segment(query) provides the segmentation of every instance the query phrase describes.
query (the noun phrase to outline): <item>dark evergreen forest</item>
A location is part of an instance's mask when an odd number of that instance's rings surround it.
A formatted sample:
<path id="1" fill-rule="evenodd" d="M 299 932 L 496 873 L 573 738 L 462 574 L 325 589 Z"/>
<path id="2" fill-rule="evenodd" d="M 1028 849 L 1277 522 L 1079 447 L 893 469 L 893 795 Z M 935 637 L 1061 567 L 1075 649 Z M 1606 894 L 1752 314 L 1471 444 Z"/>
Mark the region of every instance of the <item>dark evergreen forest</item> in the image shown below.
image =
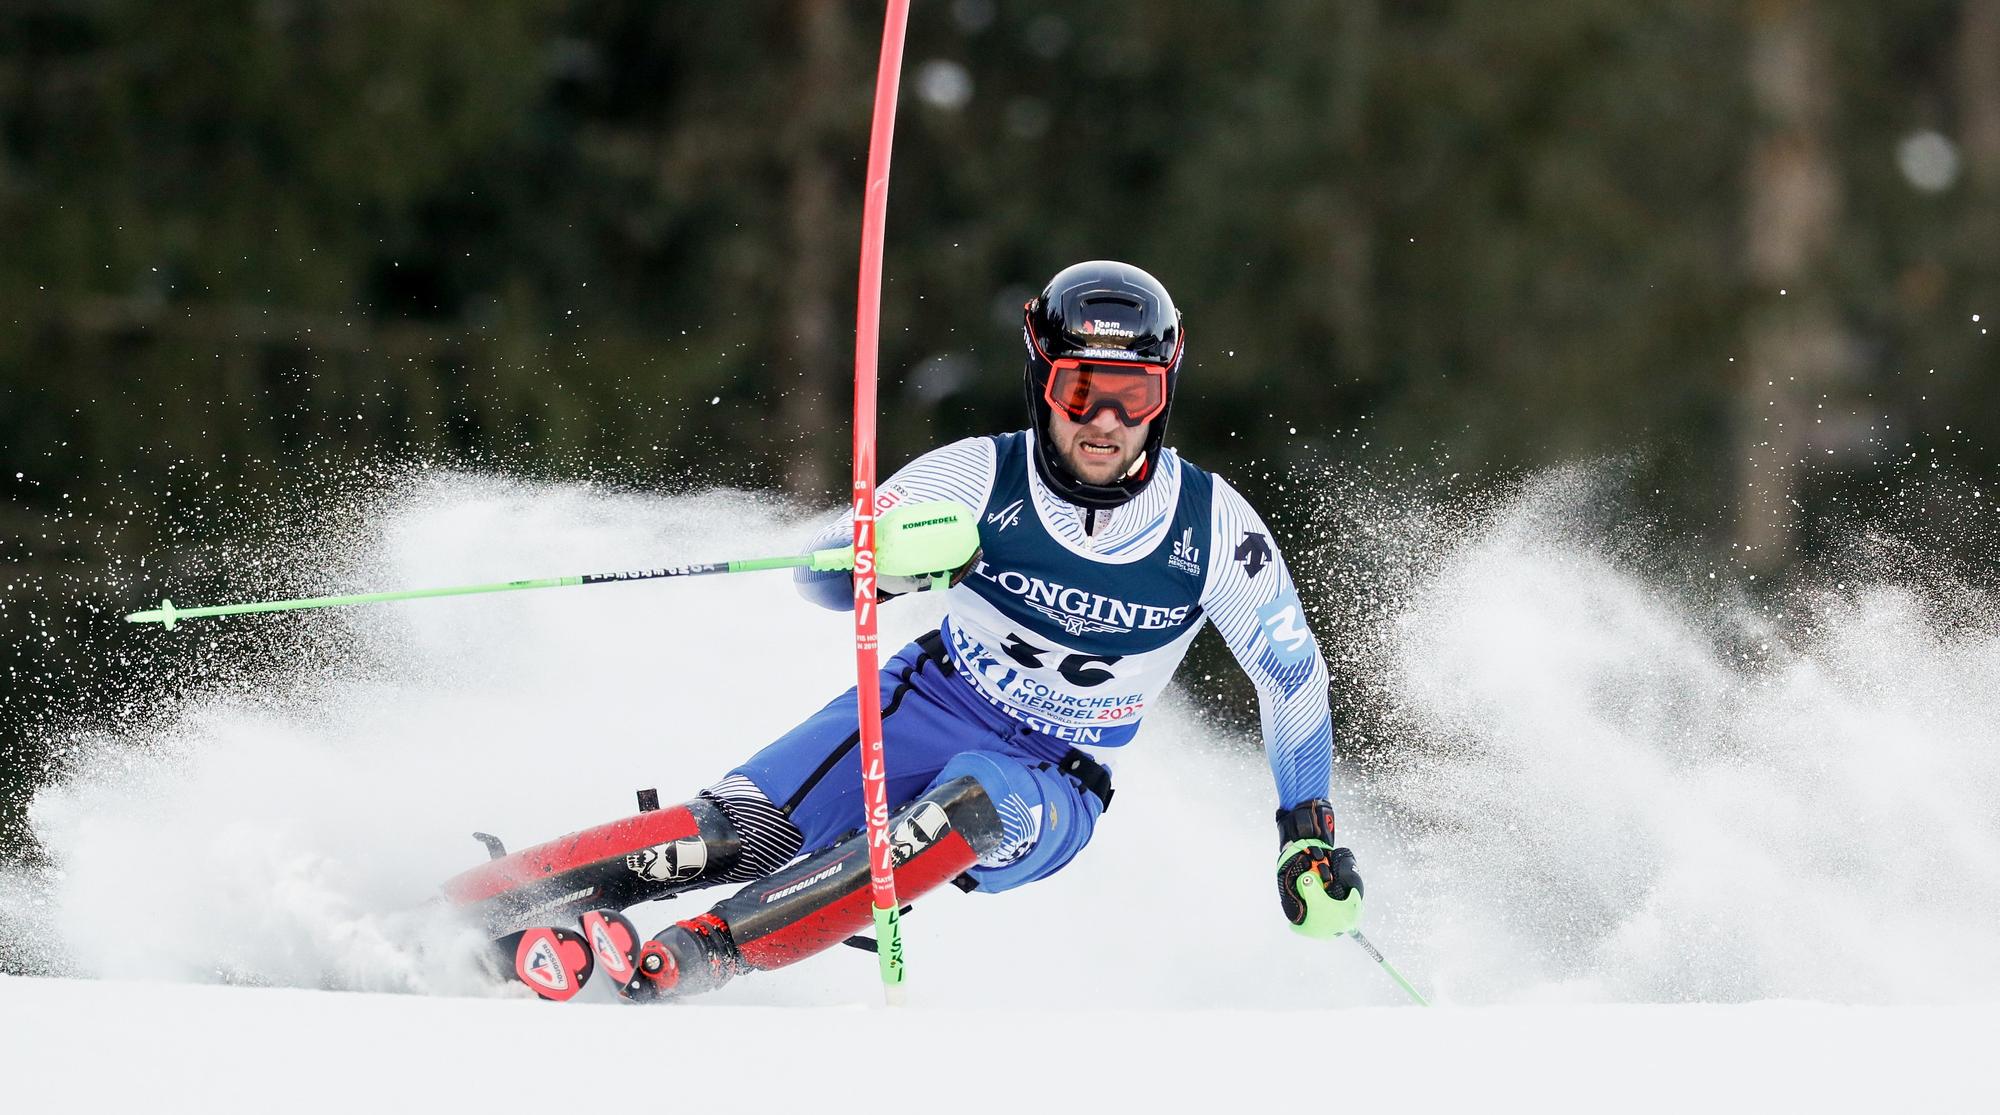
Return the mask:
<path id="1" fill-rule="evenodd" d="M 2000 313 L 2000 0 L 1561 2 L 919 0 L 912 25 L 894 164 L 884 317 L 883 460 L 889 467 L 944 439 L 1020 424 L 1018 307 L 1060 265 L 1100 255 L 1138 262 L 1168 283 L 1186 315 L 1190 353 L 1171 441 L 1240 480 L 1280 521 L 1303 513 L 1274 487 L 1297 467 L 1400 468 L 1424 476 L 1504 477 L 1566 461 L 1615 459 L 1646 522 L 1691 552 L 1777 576 L 1856 522 L 1937 527 L 1938 476 L 1991 477 L 2000 436 L 1990 320 Z M 428 459 L 646 488 L 763 487 L 830 504 L 844 486 L 855 252 L 880 6 L 827 0 L 179 0 L 10 0 L 0 10 L 0 661 L 0 757 L 18 788 L 47 765 L 46 717 L 119 696 L 120 613 L 153 603 L 163 586 L 219 587 L 217 554 L 254 555 L 272 531 L 310 531 L 322 478 Z M 1977 532 L 1933 532 L 1978 564 Z"/>

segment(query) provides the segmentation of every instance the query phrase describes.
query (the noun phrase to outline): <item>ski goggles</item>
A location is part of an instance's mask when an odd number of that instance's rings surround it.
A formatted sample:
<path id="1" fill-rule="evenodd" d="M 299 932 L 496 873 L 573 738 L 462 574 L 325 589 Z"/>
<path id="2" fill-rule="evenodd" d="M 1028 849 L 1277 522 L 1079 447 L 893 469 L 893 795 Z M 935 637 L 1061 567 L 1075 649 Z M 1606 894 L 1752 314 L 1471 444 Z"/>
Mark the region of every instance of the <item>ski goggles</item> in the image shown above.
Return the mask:
<path id="1" fill-rule="evenodd" d="M 1077 423 L 1086 423 L 1100 410 L 1110 408 L 1124 426 L 1137 427 L 1162 414 L 1167 404 L 1167 367 L 1160 365 L 1061 358 L 1053 360 L 1044 393 L 1045 402 Z"/>

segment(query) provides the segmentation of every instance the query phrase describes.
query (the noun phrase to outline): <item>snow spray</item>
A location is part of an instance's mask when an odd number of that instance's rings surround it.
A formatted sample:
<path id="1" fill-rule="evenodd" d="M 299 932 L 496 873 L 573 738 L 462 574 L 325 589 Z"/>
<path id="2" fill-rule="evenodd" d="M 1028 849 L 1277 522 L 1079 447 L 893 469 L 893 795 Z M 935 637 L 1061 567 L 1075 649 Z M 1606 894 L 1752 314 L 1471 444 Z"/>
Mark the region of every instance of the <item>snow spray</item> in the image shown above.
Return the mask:
<path id="1" fill-rule="evenodd" d="M 1349 733 L 1332 794 L 1368 887 L 1367 931 L 1445 1003 L 1811 999 L 1880 1003 L 1989 999 L 2000 992 L 2000 640 L 1993 597 L 1944 575 L 1835 579 L 1778 607 L 1686 588 L 1591 532 L 1586 471 L 1546 474 L 1441 527 L 1323 482 L 1306 486 L 1377 532 L 1359 540 L 1387 559 L 1365 584 L 1342 574 L 1321 538 L 1286 539 L 1336 674 L 1335 704 Z M 685 798 L 851 684 L 847 616 L 804 605 L 776 573 L 608 588 L 556 603 L 535 592 L 211 623 L 257 623 L 287 642 L 287 663 L 180 680 L 123 729 L 78 731 L 65 741 L 67 777 L 35 798 L 30 815 L 46 863 L 0 879 L 0 921 L 18 966 L 51 973 L 501 995 L 468 966 L 441 962 L 467 934 L 431 903 L 438 882 L 484 856 L 474 830 L 526 844 L 630 813 L 636 788 Z M 1250 729 L 1231 727 L 1190 670 L 1114 765 L 1119 806 L 1074 865 L 1045 882 L 1002 895 L 937 894 L 910 915 L 925 941 L 920 1003 L 1030 1008 L 1076 1000 L 1136 1007 L 1307 1007 L 1392 1004 L 1402 999 L 1360 951 L 1296 938 L 1280 914 L 1271 872 L 1273 789 Z M 336 552 L 300 555 L 348 586 L 471 582 L 533 571 L 705 559 L 714 548 L 784 553 L 825 519 L 743 492 L 656 496 L 431 469 L 382 487 L 327 533 Z M 880 997 L 870 957 L 839 948 L 775 975 L 732 982 L 714 1001 L 798 1005 L 859 1003 Z M 917 597 L 883 610 L 883 640 L 898 646 L 938 620 L 941 600 Z M 711 890 L 631 911 L 648 933 L 722 896 Z"/>

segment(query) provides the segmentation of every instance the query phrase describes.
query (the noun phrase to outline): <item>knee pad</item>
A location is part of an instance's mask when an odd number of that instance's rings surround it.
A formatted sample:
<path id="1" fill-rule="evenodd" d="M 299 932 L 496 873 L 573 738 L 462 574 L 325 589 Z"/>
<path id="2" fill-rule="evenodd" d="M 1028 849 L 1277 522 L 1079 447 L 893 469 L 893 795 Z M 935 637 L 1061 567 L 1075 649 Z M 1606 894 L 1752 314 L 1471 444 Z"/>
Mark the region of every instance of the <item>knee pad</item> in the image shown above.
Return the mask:
<path id="1" fill-rule="evenodd" d="M 743 844 L 735 825 L 718 802 L 699 798 L 681 805 L 648 811 L 495 858 L 446 881 L 442 889 L 447 902 L 462 908 L 496 934 L 568 919 L 593 908 L 620 908 L 731 879 L 742 860 Z"/>
<path id="2" fill-rule="evenodd" d="M 709 915 L 730 940 L 734 968 L 766 970 L 784 966 L 833 946 L 873 924 L 868 838 L 862 831 L 748 886 L 716 906 Z M 899 901 L 910 901 L 961 874 L 1000 845 L 1002 825 L 983 787 L 973 778 L 961 778 L 935 786 L 894 814 L 890 826 Z M 682 941 L 689 923 L 682 923 L 657 936 L 662 942 Z"/>
<path id="3" fill-rule="evenodd" d="M 1002 839 L 992 851 L 983 853 L 968 874 L 980 892 L 1000 892 L 1045 877 L 1066 864 L 1088 843 L 1103 802 L 1046 763 L 1034 763 L 996 752 L 972 751 L 953 756 L 938 777 L 939 783 L 962 777 L 973 777 L 985 790 L 1002 825 Z"/>

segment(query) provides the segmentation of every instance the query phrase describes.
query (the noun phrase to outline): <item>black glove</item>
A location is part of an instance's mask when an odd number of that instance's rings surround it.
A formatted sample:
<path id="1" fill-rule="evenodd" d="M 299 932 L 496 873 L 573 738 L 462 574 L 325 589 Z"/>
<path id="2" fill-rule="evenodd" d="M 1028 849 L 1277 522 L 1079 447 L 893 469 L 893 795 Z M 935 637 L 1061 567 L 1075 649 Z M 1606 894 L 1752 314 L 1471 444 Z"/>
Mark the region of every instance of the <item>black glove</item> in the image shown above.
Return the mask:
<path id="1" fill-rule="evenodd" d="M 961 582 L 975 564 L 979 561 L 983 551 L 976 549 L 970 558 L 961 566 L 947 575 L 927 576 L 901 576 L 877 575 L 877 596 L 879 600 L 886 601 L 908 593 L 943 589 L 955 586 Z"/>
<path id="2" fill-rule="evenodd" d="M 1358 926 L 1363 887 L 1351 850 L 1335 846 L 1335 818 L 1330 802 L 1317 798 L 1276 814 L 1282 847 L 1277 869 L 1282 909 L 1296 931 L 1308 936 L 1322 938 L 1340 935 Z"/>

